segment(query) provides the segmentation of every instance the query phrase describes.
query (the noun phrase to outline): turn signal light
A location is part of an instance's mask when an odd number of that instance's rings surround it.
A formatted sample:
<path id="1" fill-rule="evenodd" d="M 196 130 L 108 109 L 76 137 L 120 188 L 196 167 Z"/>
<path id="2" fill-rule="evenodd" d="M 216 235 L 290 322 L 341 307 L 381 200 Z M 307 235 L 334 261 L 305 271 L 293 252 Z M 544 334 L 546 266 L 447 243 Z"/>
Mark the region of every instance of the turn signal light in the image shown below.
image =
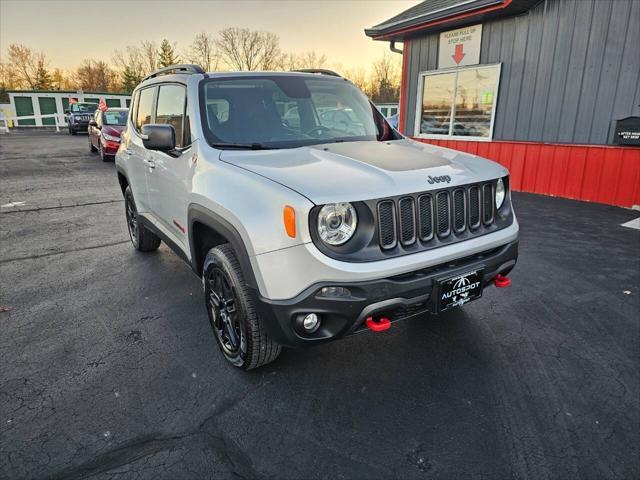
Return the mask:
<path id="1" fill-rule="evenodd" d="M 296 238 L 296 226 L 295 211 L 293 207 L 287 205 L 284 207 L 283 214 L 283 218 L 286 234 L 291 238 Z"/>

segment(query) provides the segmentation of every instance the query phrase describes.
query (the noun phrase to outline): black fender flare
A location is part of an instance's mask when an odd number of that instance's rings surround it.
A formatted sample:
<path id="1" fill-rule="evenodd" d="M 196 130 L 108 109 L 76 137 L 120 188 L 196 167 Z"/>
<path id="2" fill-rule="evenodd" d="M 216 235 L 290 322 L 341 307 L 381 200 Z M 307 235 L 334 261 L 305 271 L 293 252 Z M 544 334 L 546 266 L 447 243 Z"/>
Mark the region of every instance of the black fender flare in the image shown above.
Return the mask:
<path id="1" fill-rule="evenodd" d="M 229 222 L 221 216 L 198 204 L 191 204 L 188 208 L 189 244 L 192 259 L 191 266 L 196 275 L 201 276 L 200 267 L 197 260 L 197 249 L 195 243 L 195 239 L 193 234 L 194 230 L 193 225 L 197 222 L 207 226 L 228 240 L 235 252 L 238 260 L 242 269 L 247 286 L 256 289 L 258 288 L 255 276 L 245 244 L 241 236 L 235 227 Z"/>
<path id="2" fill-rule="evenodd" d="M 124 189 L 122 189 L 122 184 L 121 184 L 119 179 L 119 175 L 121 175 L 126 179 L 127 183 L 127 185 L 131 185 L 127 174 L 123 168 L 116 164 L 116 176 L 118 179 L 118 183 L 121 188 L 123 196 L 124 194 Z"/>

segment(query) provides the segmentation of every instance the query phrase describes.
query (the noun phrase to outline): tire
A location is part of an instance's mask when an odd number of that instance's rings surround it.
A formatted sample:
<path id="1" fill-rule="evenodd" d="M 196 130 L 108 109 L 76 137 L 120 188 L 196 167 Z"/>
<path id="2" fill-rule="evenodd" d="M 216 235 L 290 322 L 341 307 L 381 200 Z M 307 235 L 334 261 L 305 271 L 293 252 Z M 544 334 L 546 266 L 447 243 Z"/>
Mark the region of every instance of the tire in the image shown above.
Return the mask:
<path id="1" fill-rule="evenodd" d="M 281 354 L 282 347 L 270 338 L 256 312 L 252 291 L 246 285 L 242 271 L 234 251 L 228 243 L 209 250 L 204 261 L 203 274 L 205 290 L 205 301 L 210 323 L 214 332 L 218 346 L 227 361 L 234 366 L 246 370 L 251 370 L 274 361 Z M 237 340 L 234 344 L 229 333 L 231 327 Z M 226 282 L 226 289 L 222 282 Z"/>
<path id="2" fill-rule="evenodd" d="M 89 140 L 90 152 L 93 153 L 97 152 L 98 150 L 93 144 L 91 140 L 91 138 L 89 135 Z"/>
<path id="3" fill-rule="evenodd" d="M 125 212 L 130 238 L 135 249 L 142 252 L 149 252 L 157 250 L 159 248 L 161 241 L 159 237 L 139 224 L 137 217 L 137 210 L 130 186 L 127 186 L 124 196 L 125 196 Z"/>

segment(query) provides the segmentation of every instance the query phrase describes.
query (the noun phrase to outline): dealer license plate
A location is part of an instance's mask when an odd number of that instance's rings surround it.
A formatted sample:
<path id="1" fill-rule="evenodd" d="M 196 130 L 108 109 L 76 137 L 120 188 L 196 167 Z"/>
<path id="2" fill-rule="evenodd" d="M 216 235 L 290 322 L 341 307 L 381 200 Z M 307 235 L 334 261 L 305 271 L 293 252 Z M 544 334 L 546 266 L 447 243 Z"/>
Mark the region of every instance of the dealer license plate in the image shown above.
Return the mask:
<path id="1" fill-rule="evenodd" d="M 439 312 L 444 311 L 450 308 L 463 305 L 482 296 L 482 286 L 483 270 L 476 270 L 438 281 L 437 295 L 438 293 L 437 306 Z"/>

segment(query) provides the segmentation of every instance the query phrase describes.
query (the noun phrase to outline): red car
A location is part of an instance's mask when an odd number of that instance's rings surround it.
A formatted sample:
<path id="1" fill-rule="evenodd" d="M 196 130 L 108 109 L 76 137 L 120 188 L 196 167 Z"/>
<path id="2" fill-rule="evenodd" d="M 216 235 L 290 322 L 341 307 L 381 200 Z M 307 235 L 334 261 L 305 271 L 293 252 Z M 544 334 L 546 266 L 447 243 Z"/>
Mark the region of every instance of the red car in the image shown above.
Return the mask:
<path id="1" fill-rule="evenodd" d="M 91 152 L 99 151 L 101 159 L 104 161 L 113 160 L 120 145 L 120 136 L 126 125 L 129 110 L 125 108 L 110 108 L 106 111 L 96 110 L 93 119 L 89 122 L 88 133 L 89 143 Z"/>

